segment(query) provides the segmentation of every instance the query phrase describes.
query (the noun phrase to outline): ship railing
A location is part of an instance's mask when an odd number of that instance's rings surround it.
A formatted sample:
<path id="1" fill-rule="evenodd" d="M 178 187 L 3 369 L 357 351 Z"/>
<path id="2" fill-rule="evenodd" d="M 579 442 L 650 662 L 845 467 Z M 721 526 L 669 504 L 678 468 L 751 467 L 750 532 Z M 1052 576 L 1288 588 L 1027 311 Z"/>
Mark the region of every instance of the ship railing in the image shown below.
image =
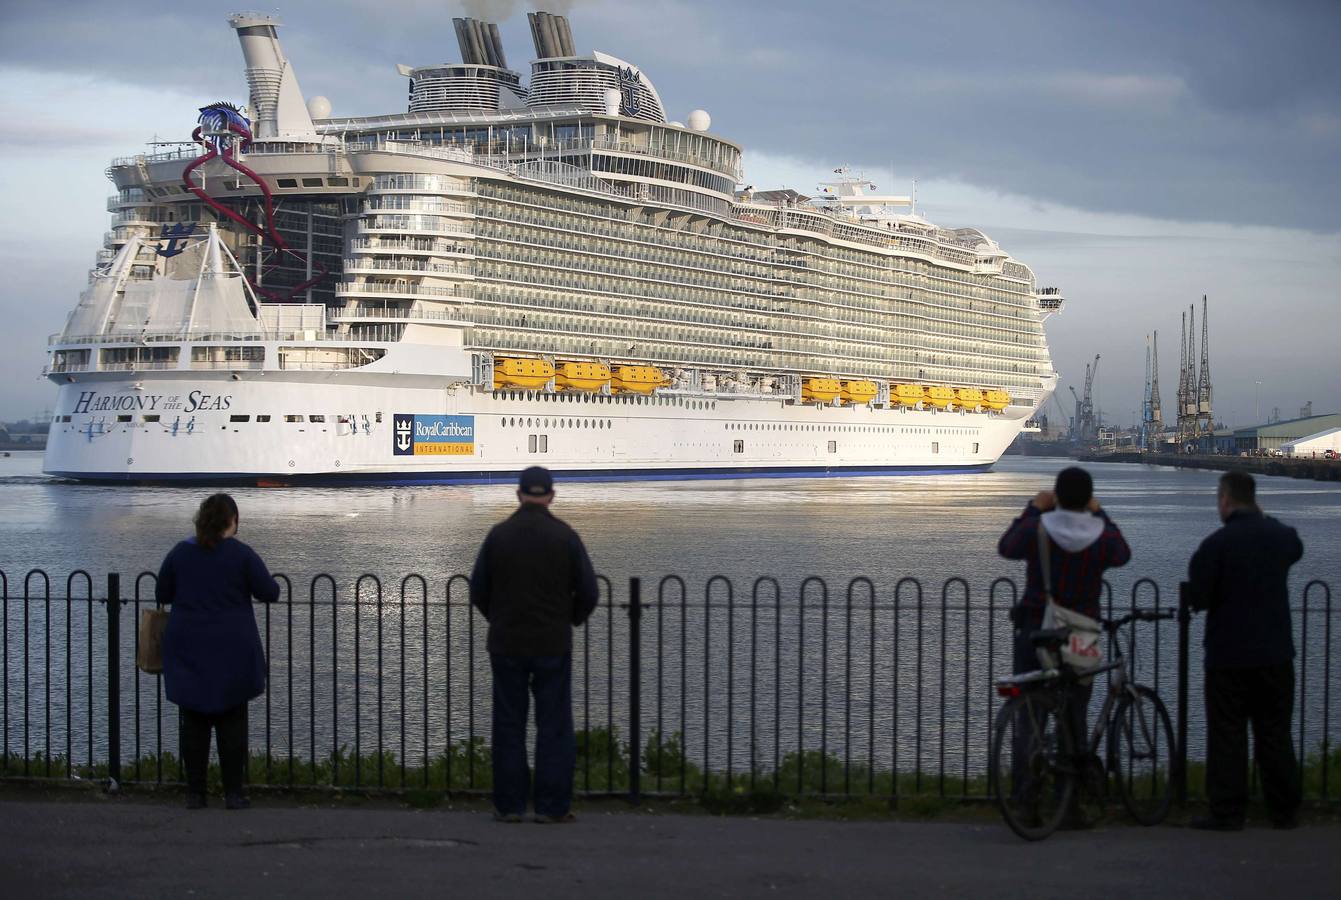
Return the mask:
<path id="1" fill-rule="evenodd" d="M 172 343 L 187 343 L 210 344 L 249 342 L 304 341 L 321 340 L 326 337 L 321 329 L 282 328 L 278 329 L 240 332 L 149 332 L 72 335 L 56 334 L 49 337 L 48 344 L 53 346 L 74 345 Z"/>
<path id="2" fill-rule="evenodd" d="M 178 360 L 146 360 L 140 361 L 100 362 L 97 368 L 101 371 L 157 371 L 175 369 L 179 368 Z"/>
<path id="3" fill-rule="evenodd" d="M 454 288 L 415 284 L 396 284 L 376 282 L 358 282 L 340 281 L 335 284 L 336 296 L 356 294 L 383 294 L 416 295 L 443 297 L 470 297 Z"/>
<path id="4" fill-rule="evenodd" d="M 467 264 L 429 263 L 422 260 L 389 260 L 364 257 L 357 257 L 343 259 L 343 271 L 348 272 L 355 270 L 399 271 L 421 272 L 427 274 L 470 274 L 472 268 Z"/>
<path id="5" fill-rule="evenodd" d="M 410 307 L 396 307 L 362 304 L 349 304 L 345 306 L 333 308 L 328 311 L 328 319 L 332 321 L 351 319 L 398 319 L 459 320 L 461 314 L 442 310 L 427 309 L 417 304 Z"/>
<path id="6" fill-rule="evenodd" d="M 256 359 L 240 360 L 193 360 L 189 364 L 189 368 L 193 370 L 260 370 L 264 368 L 264 361 Z"/>
<path id="7" fill-rule="evenodd" d="M 473 254 L 473 249 L 466 245 L 449 242 L 418 239 L 403 239 L 389 238 L 384 236 L 378 242 L 369 237 L 356 238 L 349 243 L 350 249 L 390 253 L 399 252 L 413 252 L 451 254 Z"/>
<path id="8" fill-rule="evenodd" d="M 1014 609 L 1024 593 L 1018 580 L 986 574 L 929 581 L 912 576 L 726 575 L 708 573 L 617 579 L 599 575 L 597 608 L 573 633 L 573 715 L 582 732 L 574 773 L 577 792 L 639 800 L 645 795 L 692 797 L 742 810 L 799 797 L 989 802 L 995 793 L 989 765 L 994 719 L 1004 703 L 993 684 L 1013 669 Z M 488 624 L 470 603 L 468 577 L 444 572 L 379 578 L 353 559 L 336 572 L 296 578 L 279 573 L 280 598 L 253 606 L 268 670 L 265 691 L 249 705 L 252 789 L 488 793 L 491 695 L 485 648 Z M 177 710 L 163 698 L 161 679 L 134 667 L 140 612 L 155 607 L 155 574 L 0 569 L 4 699 L 0 781 L 156 786 L 181 783 Z M 1206 737 L 1201 704 L 1204 616 L 1192 615 L 1186 586 L 1119 574 L 1101 585 L 1100 608 L 1109 621 L 1136 612 L 1175 614 L 1130 631 L 1132 676 L 1162 695 L 1174 728 L 1154 736 L 1177 802 L 1203 786 Z M 1287 605 L 1299 652 L 1292 663 L 1295 749 L 1305 801 L 1324 815 L 1339 803 L 1334 739 L 1341 722 L 1334 675 L 1341 646 L 1341 624 L 1328 581 L 1315 579 L 1291 590 Z M 333 431 L 361 420 L 327 415 Z"/>

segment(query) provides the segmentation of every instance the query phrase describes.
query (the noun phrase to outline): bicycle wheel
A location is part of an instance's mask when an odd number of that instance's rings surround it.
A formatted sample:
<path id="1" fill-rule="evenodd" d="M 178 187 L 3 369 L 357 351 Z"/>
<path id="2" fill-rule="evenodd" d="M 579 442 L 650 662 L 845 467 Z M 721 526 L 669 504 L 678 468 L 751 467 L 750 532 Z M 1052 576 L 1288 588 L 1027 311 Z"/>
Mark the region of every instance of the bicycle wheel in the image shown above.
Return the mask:
<path id="1" fill-rule="evenodd" d="M 1153 690 L 1144 686 L 1131 686 L 1118 703 L 1112 723 L 1115 740 L 1113 751 L 1116 757 L 1114 770 L 1124 804 L 1131 815 L 1142 825 L 1155 825 L 1164 820 L 1171 806 L 1175 743 L 1169 717 L 1163 702 Z"/>
<path id="2" fill-rule="evenodd" d="M 1041 840 L 1056 830 L 1065 816 L 1076 787 L 1072 763 L 1072 737 L 1064 716 L 1059 715 L 1062 701 L 1052 691 L 1031 691 L 1012 698 L 997 713 L 990 756 L 990 772 L 999 809 L 1009 827 L 1025 840 Z"/>

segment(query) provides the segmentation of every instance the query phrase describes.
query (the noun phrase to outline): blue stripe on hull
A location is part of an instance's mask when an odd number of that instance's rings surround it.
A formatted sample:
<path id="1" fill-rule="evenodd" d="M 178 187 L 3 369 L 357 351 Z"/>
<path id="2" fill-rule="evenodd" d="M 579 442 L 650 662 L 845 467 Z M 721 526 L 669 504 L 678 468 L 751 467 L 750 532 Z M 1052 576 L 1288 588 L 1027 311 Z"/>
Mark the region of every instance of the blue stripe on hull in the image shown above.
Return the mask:
<path id="1" fill-rule="evenodd" d="M 402 472 L 295 474 L 128 473 L 113 476 L 72 472 L 47 472 L 53 476 L 94 484 L 256 486 L 260 484 L 279 486 L 385 486 L 476 484 L 511 484 L 520 469 L 499 472 L 417 473 Z M 702 469 L 687 469 L 552 470 L 556 480 L 591 482 L 710 480 L 760 478 L 806 478 L 962 474 L 986 472 L 992 468 L 993 462 L 967 466 L 947 466 L 805 467 L 781 469 L 769 467 L 742 467 Z"/>

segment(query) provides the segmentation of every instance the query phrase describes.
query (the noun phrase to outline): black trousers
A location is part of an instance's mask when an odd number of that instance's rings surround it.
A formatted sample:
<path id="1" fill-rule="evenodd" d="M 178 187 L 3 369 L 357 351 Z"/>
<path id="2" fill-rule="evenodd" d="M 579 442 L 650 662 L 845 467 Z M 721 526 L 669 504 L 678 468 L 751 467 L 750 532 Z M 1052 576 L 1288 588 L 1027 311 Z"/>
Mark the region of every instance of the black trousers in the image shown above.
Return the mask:
<path id="1" fill-rule="evenodd" d="M 186 773 L 188 792 L 205 795 L 211 731 L 215 733 L 225 795 L 238 795 L 242 794 L 247 757 L 247 704 L 243 703 L 220 714 L 207 714 L 181 708 L 180 729 L 181 754 Z"/>
<path id="2" fill-rule="evenodd" d="M 1247 726 L 1251 723 L 1265 802 L 1273 818 L 1293 816 L 1301 803 L 1301 787 L 1290 732 L 1294 694 L 1294 670 L 1292 664 L 1264 667 L 1207 669 L 1205 676 L 1208 739 L 1206 780 L 1211 813 L 1217 817 L 1241 821 L 1245 815 L 1248 799 L 1248 765 Z"/>

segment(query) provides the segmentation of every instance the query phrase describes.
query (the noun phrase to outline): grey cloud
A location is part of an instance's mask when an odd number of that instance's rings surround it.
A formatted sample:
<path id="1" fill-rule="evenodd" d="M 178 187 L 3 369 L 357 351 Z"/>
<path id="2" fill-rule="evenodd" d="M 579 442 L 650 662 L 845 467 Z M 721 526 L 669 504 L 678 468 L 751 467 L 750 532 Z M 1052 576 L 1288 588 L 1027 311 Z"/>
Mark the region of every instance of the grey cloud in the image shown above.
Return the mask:
<path id="1" fill-rule="evenodd" d="M 578 50 L 603 49 L 643 67 L 657 85 L 673 119 L 701 106 L 713 113 L 715 131 L 753 149 L 812 161 L 818 172 L 846 162 L 924 179 L 940 177 L 1089 210 L 1132 213 L 1184 221 L 1254 222 L 1337 231 L 1341 184 L 1333 173 L 1341 148 L 1341 5 L 1332 0 L 1192 0 L 1078 4 L 1061 0 L 962 0 L 953 4 L 868 0 L 821 4 L 796 0 L 714 3 L 709 0 L 667 0 L 653 7 L 614 0 L 588 0 L 570 11 Z M 424 64 L 458 57 L 450 18 L 465 13 L 500 20 L 508 57 L 519 66 L 533 54 L 522 13 L 539 5 L 560 12 L 576 4 L 486 0 L 450 4 L 422 1 L 293 0 L 285 5 L 283 41 L 306 92 L 330 96 L 337 114 L 368 114 L 404 108 L 404 81 L 394 74 L 394 63 Z M 131 19 L 100 2 L 77 1 L 10 10 L 0 41 L 0 59 L 34 68 L 49 67 L 198 92 L 203 100 L 246 96 L 238 53 L 219 8 L 146 0 Z"/>

